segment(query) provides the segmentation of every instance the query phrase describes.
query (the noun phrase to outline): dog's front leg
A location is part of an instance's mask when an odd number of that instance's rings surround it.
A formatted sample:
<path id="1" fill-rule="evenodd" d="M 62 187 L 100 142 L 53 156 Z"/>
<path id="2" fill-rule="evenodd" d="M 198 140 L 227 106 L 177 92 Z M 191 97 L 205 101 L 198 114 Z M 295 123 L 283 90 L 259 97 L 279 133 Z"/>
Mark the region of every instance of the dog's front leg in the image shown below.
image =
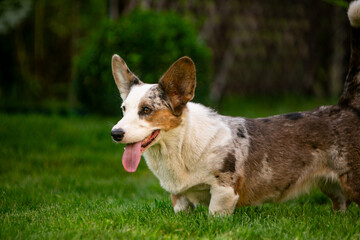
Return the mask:
<path id="1" fill-rule="evenodd" d="M 181 211 L 185 211 L 192 210 L 194 207 L 192 203 L 188 200 L 188 198 L 183 195 L 177 195 L 171 194 L 171 199 L 175 214 Z"/>
<path id="2" fill-rule="evenodd" d="M 232 214 L 235 208 L 238 201 L 239 195 L 235 193 L 233 188 L 231 187 L 227 187 L 215 185 L 211 187 L 210 194 L 211 192 L 211 198 L 210 202 L 209 209 L 210 214 L 215 215 L 227 215 Z"/>

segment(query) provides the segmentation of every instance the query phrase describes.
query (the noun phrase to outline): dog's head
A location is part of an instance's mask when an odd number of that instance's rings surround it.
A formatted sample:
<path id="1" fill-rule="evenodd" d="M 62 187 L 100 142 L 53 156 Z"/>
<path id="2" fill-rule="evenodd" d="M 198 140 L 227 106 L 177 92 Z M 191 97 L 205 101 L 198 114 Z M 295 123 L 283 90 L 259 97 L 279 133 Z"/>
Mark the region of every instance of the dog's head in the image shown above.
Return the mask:
<path id="1" fill-rule="evenodd" d="M 141 155 L 145 151 L 159 140 L 162 131 L 168 131 L 179 126 L 182 120 L 181 116 L 186 106 L 187 102 L 193 99 L 196 82 L 195 66 L 192 60 L 188 57 L 183 57 L 177 60 L 165 73 L 160 79 L 158 84 L 145 84 L 135 75 L 131 72 L 122 58 L 115 54 L 112 59 L 112 70 L 115 81 L 123 101 L 122 105 L 123 117 L 112 129 L 111 134 L 114 142 L 127 143 L 122 160 L 124 168 L 129 172 L 135 172 L 140 161 Z"/>

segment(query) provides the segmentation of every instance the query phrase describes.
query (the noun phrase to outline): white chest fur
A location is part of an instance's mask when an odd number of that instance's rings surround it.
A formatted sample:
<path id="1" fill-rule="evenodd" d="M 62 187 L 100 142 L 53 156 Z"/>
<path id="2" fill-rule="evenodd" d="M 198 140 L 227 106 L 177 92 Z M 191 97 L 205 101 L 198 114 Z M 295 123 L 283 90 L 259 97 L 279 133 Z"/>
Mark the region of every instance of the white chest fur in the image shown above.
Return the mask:
<path id="1" fill-rule="evenodd" d="M 218 159 L 216 149 L 222 148 L 228 144 L 231 139 L 231 133 L 228 127 L 217 119 L 211 117 L 215 115 L 208 109 L 199 104 L 189 103 L 187 108 L 183 115 L 183 123 L 178 127 L 167 132 L 162 132 L 160 136 L 160 140 L 144 153 L 147 164 L 160 181 L 161 186 L 167 191 L 174 194 L 186 193 L 193 192 L 204 191 L 215 181 L 212 172 L 212 162 Z"/>

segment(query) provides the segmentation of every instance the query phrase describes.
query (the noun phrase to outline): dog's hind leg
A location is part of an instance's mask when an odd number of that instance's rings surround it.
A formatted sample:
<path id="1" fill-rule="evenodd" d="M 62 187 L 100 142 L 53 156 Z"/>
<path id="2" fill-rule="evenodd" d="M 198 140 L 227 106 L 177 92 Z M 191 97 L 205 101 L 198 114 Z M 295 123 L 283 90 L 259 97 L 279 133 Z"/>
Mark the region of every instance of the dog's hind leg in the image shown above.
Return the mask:
<path id="1" fill-rule="evenodd" d="M 358 204 L 359 208 L 360 206 L 360 169 L 358 169 L 354 167 L 352 170 L 340 177 L 341 182 L 345 193 L 348 198 Z"/>
<path id="2" fill-rule="evenodd" d="M 326 179 L 321 179 L 318 184 L 321 191 L 332 200 L 332 207 L 334 211 L 340 211 L 344 213 L 345 213 L 351 201 L 347 199 L 345 195 L 344 196 L 344 191 L 339 182 L 336 182 L 332 180 Z"/>

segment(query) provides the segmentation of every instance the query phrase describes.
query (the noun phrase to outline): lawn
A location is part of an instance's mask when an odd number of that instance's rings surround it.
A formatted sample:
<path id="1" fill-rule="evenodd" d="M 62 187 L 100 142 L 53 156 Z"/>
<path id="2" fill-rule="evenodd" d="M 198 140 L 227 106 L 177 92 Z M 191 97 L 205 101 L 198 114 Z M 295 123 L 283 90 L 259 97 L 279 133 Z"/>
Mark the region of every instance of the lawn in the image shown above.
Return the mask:
<path id="1" fill-rule="evenodd" d="M 114 144 L 110 137 L 110 130 L 119 118 L 89 117 L 69 117 L 38 115 L 10 114 L 0 113 L 0 239 L 107 239 L 111 238 L 126 239 L 304 239 L 360 239 L 360 210 L 355 204 L 351 205 L 346 215 L 332 212 L 330 201 L 318 191 L 306 196 L 281 204 L 266 204 L 262 206 L 239 208 L 232 216 L 220 218 L 208 216 L 208 208 L 200 207 L 190 214 L 173 214 L 169 194 L 162 190 L 157 180 L 147 168 L 143 160 L 136 173 L 131 174 L 124 171 L 121 162 L 123 146 Z M 335 101 L 291 97 L 267 99 L 263 97 L 258 99 L 242 98 L 229 98 L 221 108 L 222 113 L 254 117 L 310 109 L 320 104 L 332 103 Z"/>

